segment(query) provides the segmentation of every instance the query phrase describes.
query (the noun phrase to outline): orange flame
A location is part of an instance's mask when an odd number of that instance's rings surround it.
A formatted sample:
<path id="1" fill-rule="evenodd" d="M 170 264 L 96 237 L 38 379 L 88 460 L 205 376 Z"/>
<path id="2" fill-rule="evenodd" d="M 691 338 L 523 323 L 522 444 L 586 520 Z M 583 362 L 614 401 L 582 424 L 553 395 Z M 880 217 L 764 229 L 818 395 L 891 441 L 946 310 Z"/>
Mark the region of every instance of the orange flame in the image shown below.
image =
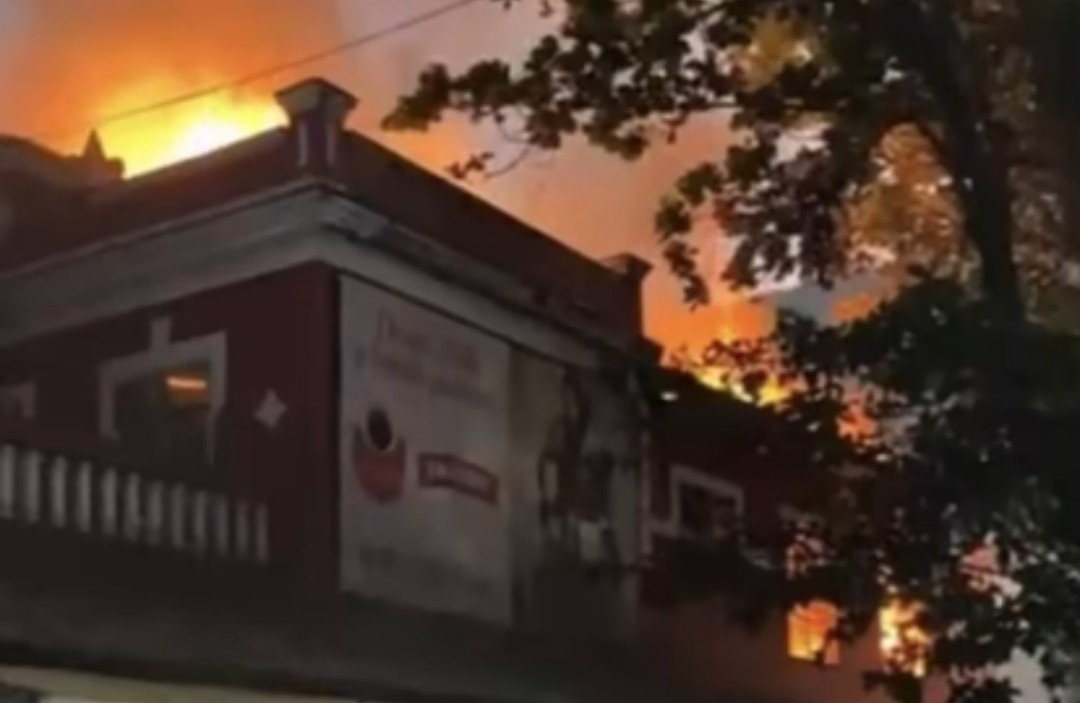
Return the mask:
<path id="1" fill-rule="evenodd" d="M 790 396 L 793 390 L 771 377 L 767 380 L 753 393 L 736 380 L 731 378 L 730 370 L 722 368 L 711 367 L 698 370 L 695 375 L 702 384 L 715 390 L 725 392 L 743 401 L 763 406 L 774 405 L 783 401 Z"/>
<path id="2" fill-rule="evenodd" d="M 893 602 L 888 604 L 879 611 L 880 648 L 883 658 L 890 664 L 919 677 L 926 675 L 928 649 L 931 639 L 915 622 L 917 606 Z"/>
<path id="3" fill-rule="evenodd" d="M 259 132 L 273 128 L 284 123 L 284 115 L 269 96 L 244 94 L 239 92 L 219 92 L 143 114 L 108 122 L 99 129 L 103 145 L 108 155 L 124 160 L 126 176 L 135 176 L 211 152 Z M 121 114 L 126 106 L 150 104 L 159 96 L 183 93 L 183 87 L 158 84 L 144 85 L 121 92 L 102 104 L 104 114 Z"/>
<path id="4" fill-rule="evenodd" d="M 710 373 L 706 372 L 698 377 L 703 384 L 714 389 L 726 392 L 741 400 L 762 406 L 774 405 L 783 401 L 790 395 L 791 390 L 778 383 L 770 381 L 765 383 L 754 394 L 740 385 L 721 378 L 719 373 Z"/>
<path id="5" fill-rule="evenodd" d="M 771 332 L 775 323 L 775 312 L 765 305 L 731 296 L 704 311 L 685 314 L 681 320 L 670 314 L 664 321 L 669 328 L 662 331 L 669 337 L 682 336 L 686 338 L 692 336 L 694 347 L 704 348 L 714 341 L 729 344 L 743 340 L 752 340 L 762 338 Z M 792 391 L 772 373 L 754 394 L 739 381 L 739 369 L 731 368 L 726 362 L 706 361 L 698 364 L 691 360 L 690 370 L 701 383 L 715 390 L 722 391 L 744 401 L 760 405 L 773 405 L 786 399 Z"/>

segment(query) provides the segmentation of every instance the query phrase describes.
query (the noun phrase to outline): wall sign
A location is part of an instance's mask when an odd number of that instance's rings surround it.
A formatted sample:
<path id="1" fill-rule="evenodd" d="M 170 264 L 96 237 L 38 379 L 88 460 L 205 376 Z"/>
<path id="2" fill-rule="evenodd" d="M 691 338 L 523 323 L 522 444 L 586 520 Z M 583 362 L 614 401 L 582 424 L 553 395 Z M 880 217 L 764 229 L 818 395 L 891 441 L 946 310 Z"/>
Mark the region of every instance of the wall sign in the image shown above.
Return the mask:
<path id="1" fill-rule="evenodd" d="M 422 608 L 468 615 L 497 622 L 510 621 L 510 545 L 507 485 L 509 347 L 505 343 L 465 325 L 359 281 L 342 279 L 341 323 L 342 373 L 340 472 L 341 587 L 348 592 Z"/>

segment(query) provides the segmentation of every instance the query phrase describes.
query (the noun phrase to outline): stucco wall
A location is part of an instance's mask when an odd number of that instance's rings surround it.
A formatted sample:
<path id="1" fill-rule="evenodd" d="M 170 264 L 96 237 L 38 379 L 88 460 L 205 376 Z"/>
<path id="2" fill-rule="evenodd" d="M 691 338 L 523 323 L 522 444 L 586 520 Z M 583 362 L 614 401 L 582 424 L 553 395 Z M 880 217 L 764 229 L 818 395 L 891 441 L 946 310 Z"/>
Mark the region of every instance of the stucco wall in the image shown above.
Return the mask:
<path id="1" fill-rule="evenodd" d="M 636 401 L 629 392 L 627 369 L 604 368 L 599 351 L 552 329 L 535 326 L 531 340 L 523 340 L 514 328 L 523 321 L 515 317 L 506 325 L 476 307 L 473 295 L 424 285 L 401 291 L 399 280 L 362 281 L 343 275 L 342 330 L 343 427 L 342 432 L 342 540 L 351 549 L 342 559 L 350 591 L 367 594 L 352 554 L 361 546 L 375 544 L 398 560 L 417 560 L 417 552 L 437 550 L 453 569 L 477 571 L 477 567 L 449 557 L 464 544 L 486 544 L 482 564 L 494 592 L 511 595 L 514 624 L 586 639 L 629 636 L 638 604 L 632 571 L 626 567 L 638 560 L 641 474 Z M 363 431 L 362 417 L 378 404 L 399 406 L 407 397 L 414 408 L 391 407 L 402 436 L 393 460 L 396 489 L 393 497 L 377 505 L 353 476 L 353 433 Z M 500 490 L 491 507 L 458 500 L 452 493 L 439 497 L 417 485 L 420 456 L 436 451 L 493 468 Z M 381 587 L 383 598 L 401 603 L 430 601 L 434 609 L 480 614 L 496 602 L 450 600 L 450 588 L 432 598 L 432 579 L 409 576 L 396 566 L 383 569 L 393 573 L 394 588 Z M 596 459 L 602 455 L 612 463 L 606 505 L 594 516 L 578 512 Z M 445 348 L 452 338 L 457 349 L 469 349 L 484 361 L 482 374 L 465 371 L 432 351 Z M 488 401 L 478 410 L 447 402 L 442 390 L 448 380 L 476 389 Z M 570 418 L 567 395 L 571 386 L 582 394 L 572 403 L 584 414 Z M 494 544 L 482 530 L 494 530 L 499 520 L 505 532 Z M 590 535 L 595 535 L 603 555 L 587 556 Z M 413 340 L 408 350 L 380 325 Z M 385 471 L 390 454 L 381 454 L 373 465 Z M 503 621 L 510 619 L 493 608 L 483 617 Z M 558 358 L 558 350 L 577 348 L 573 359 Z M 404 367 L 410 369 L 407 381 L 393 381 Z M 558 485 L 564 498 L 546 495 Z M 408 533 L 414 541 L 401 543 L 399 536 Z M 357 320 L 372 317 L 362 329 Z M 544 524 L 545 510 L 554 519 Z"/>
<path id="2" fill-rule="evenodd" d="M 330 481 L 334 433 L 331 385 L 334 373 L 333 276 L 326 266 L 308 265 L 263 276 L 67 330 L 51 333 L 0 351 L 0 384 L 33 383 L 36 393 L 34 433 L 73 450 L 109 451 L 110 439 L 101 436 L 99 371 L 104 363 L 149 349 L 154 329 L 167 330 L 170 344 L 221 333 L 225 340 L 224 403 L 215 423 L 213 465 L 196 470 L 212 472 L 216 481 L 227 487 L 257 491 L 271 502 L 270 540 L 279 581 L 306 590 L 323 590 L 330 580 L 333 549 L 333 485 Z M 258 410 L 272 396 L 284 411 L 272 426 L 258 417 Z"/>

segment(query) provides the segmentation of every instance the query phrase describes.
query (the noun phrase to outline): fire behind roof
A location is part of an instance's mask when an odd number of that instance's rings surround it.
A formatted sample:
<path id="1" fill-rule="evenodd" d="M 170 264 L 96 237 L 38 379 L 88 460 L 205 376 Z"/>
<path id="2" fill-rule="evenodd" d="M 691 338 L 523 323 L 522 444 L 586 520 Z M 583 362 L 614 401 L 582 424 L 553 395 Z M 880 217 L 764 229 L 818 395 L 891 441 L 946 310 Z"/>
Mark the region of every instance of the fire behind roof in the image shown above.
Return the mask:
<path id="1" fill-rule="evenodd" d="M 0 97 L 5 103 L 0 132 L 28 135 L 69 153 L 81 151 L 90 125 L 107 116 L 241 76 L 382 27 L 442 4 L 442 0 L 313 0 L 301 3 L 285 0 L 6 0 L 0 7 Z M 625 249 L 655 259 L 659 249 L 650 228 L 655 201 L 681 170 L 723 145 L 723 131 L 714 124 L 695 125 L 681 141 L 632 165 L 577 145 L 553 158 L 540 158 L 474 190 L 593 257 Z M 528 6 L 507 15 L 494 3 L 482 2 L 359 51 L 303 69 L 333 78 L 363 99 L 352 126 L 369 132 L 429 57 L 460 63 L 478 55 L 507 55 L 543 28 Z M 270 127 L 281 119 L 272 102 L 272 90 L 300 77 L 288 72 L 243 87 L 102 126 L 105 152 L 127 158 L 129 175 L 216 146 L 241 135 Z M 678 286 L 670 276 L 654 275 L 649 282 L 646 314 L 652 334 L 672 346 L 709 340 L 721 328 L 770 318 L 767 311 L 732 300 L 727 308 L 692 315 L 683 307 Z M 506 146 L 453 121 L 430 135 L 402 137 L 379 134 L 378 138 L 437 171 L 472 147 Z"/>

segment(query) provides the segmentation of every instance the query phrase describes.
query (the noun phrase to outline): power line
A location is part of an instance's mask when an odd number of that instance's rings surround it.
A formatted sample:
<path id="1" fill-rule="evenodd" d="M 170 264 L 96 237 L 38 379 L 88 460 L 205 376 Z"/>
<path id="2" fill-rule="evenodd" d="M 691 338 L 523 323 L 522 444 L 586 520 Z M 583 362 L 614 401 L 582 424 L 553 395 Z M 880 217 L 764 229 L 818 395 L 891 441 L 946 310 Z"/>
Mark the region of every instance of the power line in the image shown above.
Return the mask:
<path id="1" fill-rule="evenodd" d="M 414 28 L 463 9 L 483 0 L 454 0 L 409 17 L 312 53 L 278 64 L 269 66 L 241 76 L 180 94 L 152 103 L 107 115 L 94 124 L 95 128 L 123 121 L 260 81 L 288 71 L 325 60 Z"/>

